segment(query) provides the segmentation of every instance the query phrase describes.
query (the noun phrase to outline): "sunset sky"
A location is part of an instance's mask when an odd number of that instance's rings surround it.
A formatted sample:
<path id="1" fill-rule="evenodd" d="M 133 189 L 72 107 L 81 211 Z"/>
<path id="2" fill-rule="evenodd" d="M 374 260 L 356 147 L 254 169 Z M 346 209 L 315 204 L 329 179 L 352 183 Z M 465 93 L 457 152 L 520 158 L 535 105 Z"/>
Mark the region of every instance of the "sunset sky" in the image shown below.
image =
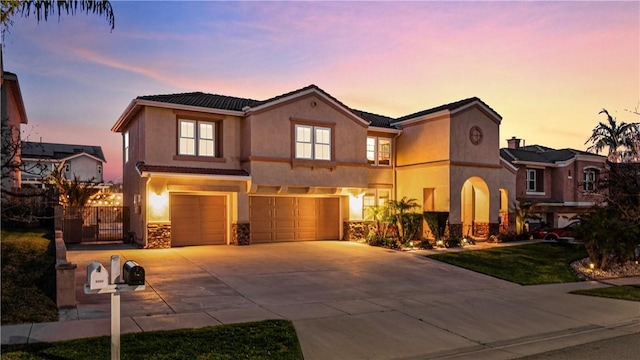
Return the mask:
<path id="1" fill-rule="evenodd" d="M 352 108 L 397 117 L 469 97 L 477 96 L 502 115 L 501 146 L 506 148 L 506 139 L 514 136 L 525 139 L 526 143 L 583 150 L 593 127 L 606 117 L 597 113 L 604 107 L 620 121 L 638 122 L 640 117 L 631 113 L 640 103 L 640 2 L 429 2 L 310 2 L 112 1 L 116 27 L 111 33 L 105 17 L 93 15 L 64 16 L 38 24 L 34 18 L 14 18 L 14 24 L 3 39 L 4 69 L 18 75 L 29 121 L 22 133 L 28 140 L 102 146 L 106 156 L 105 180 L 121 181 L 122 160 L 121 136 L 109 130 L 132 99 L 136 96 L 198 91 L 263 100 L 313 83 Z"/>

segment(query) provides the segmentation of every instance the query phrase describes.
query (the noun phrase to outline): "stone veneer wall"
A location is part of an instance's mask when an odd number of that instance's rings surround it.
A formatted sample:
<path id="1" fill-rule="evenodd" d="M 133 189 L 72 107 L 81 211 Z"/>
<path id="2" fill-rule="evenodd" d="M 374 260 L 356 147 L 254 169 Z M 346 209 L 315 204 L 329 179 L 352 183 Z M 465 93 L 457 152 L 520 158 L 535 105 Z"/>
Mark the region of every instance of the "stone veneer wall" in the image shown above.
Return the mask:
<path id="1" fill-rule="evenodd" d="M 462 238 L 462 224 L 449 224 L 449 237 L 452 238 Z"/>
<path id="2" fill-rule="evenodd" d="M 250 223 L 232 223 L 232 239 L 231 244 L 238 245 L 250 245 Z"/>
<path id="3" fill-rule="evenodd" d="M 477 222 L 475 222 L 474 225 L 473 234 L 475 237 L 482 238 L 488 238 L 490 234 L 489 233 L 489 223 Z"/>
<path id="4" fill-rule="evenodd" d="M 343 221 L 343 240 L 348 241 L 362 241 L 366 239 L 368 232 L 368 223 L 363 221 Z"/>
<path id="5" fill-rule="evenodd" d="M 144 249 L 163 249 L 171 247 L 171 223 L 149 223 L 147 226 L 147 243 Z"/>

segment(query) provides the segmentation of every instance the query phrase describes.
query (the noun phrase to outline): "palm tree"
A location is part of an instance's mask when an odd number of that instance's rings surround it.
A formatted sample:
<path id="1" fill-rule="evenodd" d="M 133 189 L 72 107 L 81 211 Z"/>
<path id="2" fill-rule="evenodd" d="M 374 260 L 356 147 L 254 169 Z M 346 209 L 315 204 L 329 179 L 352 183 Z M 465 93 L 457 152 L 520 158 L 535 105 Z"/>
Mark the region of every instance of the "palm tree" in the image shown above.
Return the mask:
<path id="1" fill-rule="evenodd" d="M 617 123 L 615 118 L 613 118 L 605 108 L 599 113 L 605 113 L 607 116 L 608 123 L 601 122 L 593 129 L 592 134 L 585 144 L 592 143 L 587 149 L 587 151 L 593 151 L 597 153 L 601 152 L 604 148 L 608 148 L 608 160 L 615 163 L 621 162 L 628 158 L 637 157 L 638 146 L 634 142 L 634 137 L 637 138 L 639 130 L 639 123 L 627 123 L 623 122 Z"/>
<path id="2" fill-rule="evenodd" d="M 414 210 L 420 206 L 415 198 L 409 199 L 405 196 L 400 200 L 388 200 L 387 205 L 393 214 L 396 223 L 398 227 L 398 235 L 401 241 L 404 242 L 405 215 L 406 213 Z"/>
<path id="3" fill-rule="evenodd" d="M 42 20 L 47 21 L 49 17 L 57 14 L 59 19 L 64 12 L 68 15 L 74 15 L 79 12 L 87 14 L 93 14 L 106 17 L 111 30 L 115 28 L 115 19 L 112 7 L 108 0 L 16 0 L 6 1 L 4 0 L 0 2 L 0 22 L 2 25 L 2 34 L 13 24 L 12 17 L 17 14 L 26 18 L 33 14 L 39 23 Z"/>

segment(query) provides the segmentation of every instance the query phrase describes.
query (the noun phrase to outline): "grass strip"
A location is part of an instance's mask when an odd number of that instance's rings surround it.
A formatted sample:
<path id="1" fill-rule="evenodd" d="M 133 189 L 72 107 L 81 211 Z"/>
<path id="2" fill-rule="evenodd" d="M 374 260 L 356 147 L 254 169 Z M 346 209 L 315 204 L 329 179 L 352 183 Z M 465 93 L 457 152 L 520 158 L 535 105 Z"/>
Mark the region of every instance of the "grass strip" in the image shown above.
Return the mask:
<path id="1" fill-rule="evenodd" d="M 575 294 L 593 296 L 611 298 L 623 300 L 635 301 L 640 302 L 640 285 L 627 285 L 623 286 L 615 286 L 595 289 L 591 289 L 575 290 L 569 293 Z"/>
<path id="2" fill-rule="evenodd" d="M 2 325 L 35 322 L 58 321 L 57 308 L 55 302 L 55 288 L 56 284 L 55 263 L 55 252 L 50 234 L 45 231 L 3 231 L 1 233 L 0 247 L 1 259 L 1 321 Z"/>
<path id="3" fill-rule="evenodd" d="M 584 246 L 577 244 L 545 243 L 535 243 L 522 245 L 498 247 L 484 250 L 474 250 L 428 255 L 430 258 L 498 278 L 523 285 L 532 285 L 581 281 L 570 266 L 571 263 L 587 256 Z"/>
<path id="4" fill-rule="evenodd" d="M 123 334 L 121 338 L 121 359 L 161 359 L 274 359 L 293 360 L 304 359 L 293 324 L 285 320 L 267 320 L 259 322 L 214 326 L 197 329 L 186 329 Z M 106 336 L 50 343 L 41 343 L 2 346 L 2 359 L 68 359 L 89 360 L 108 359 L 110 355 L 110 338 Z"/>

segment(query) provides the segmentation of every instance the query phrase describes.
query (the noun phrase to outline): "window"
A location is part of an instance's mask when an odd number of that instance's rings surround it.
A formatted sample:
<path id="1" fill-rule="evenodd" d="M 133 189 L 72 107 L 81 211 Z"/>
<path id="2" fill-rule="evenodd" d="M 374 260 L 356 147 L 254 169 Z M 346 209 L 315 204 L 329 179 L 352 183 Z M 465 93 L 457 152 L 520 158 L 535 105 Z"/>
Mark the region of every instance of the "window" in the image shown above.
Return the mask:
<path id="1" fill-rule="evenodd" d="M 295 125 L 295 158 L 298 159 L 321 160 L 331 160 L 331 128 L 318 126 L 302 125 Z"/>
<path id="2" fill-rule="evenodd" d="M 98 164 L 97 167 L 97 172 L 98 174 L 102 174 L 102 172 L 103 168 L 101 164 Z"/>
<path id="3" fill-rule="evenodd" d="M 197 156 L 214 157 L 216 156 L 215 137 L 215 123 L 202 121 L 180 119 L 178 127 L 178 155 Z"/>
<path id="4" fill-rule="evenodd" d="M 544 193 L 544 169 L 527 169 L 526 176 L 526 191 L 530 193 L 534 192 L 535 193 Z"/>
<path id="5" fill-rule="evenodd" d="M 372 220 L 372 215 L 370 210 L 367 210 L 375 206 L 385 206 L 387 202 L 390 198 L 391 190 L 389 189 L 368 189 L 363 197 L 363 218 L 366 220 Z"/>
<path id="6" fill-rule="evenodd" d="M 70 171 L 70 164 L 66 163 L 64 166 L 64 171 L 67 173 L 71 172 Z"/>
<path id="7" fill-rule="evenodd" d="M 367 139 L 367 160 L 370 165 L 381 166 L 387 166 L 391 165 L 391 139 L 387 138 L 369 137 Z"/>
<path id="8" fill-rule="evenodd" d="M 126 164 L 129 160 L 129 133 L 128 131 L 124 133 L 124 160 Z"/>
<path id="9" fill-rule="evenodd" d="M 585 192 L 591 192 L 595 191 L 596 187 L 595 185 L 596 183 L 596 171 L 594 170 L 585 170 L 583 173 L 583 188 Z"/>

